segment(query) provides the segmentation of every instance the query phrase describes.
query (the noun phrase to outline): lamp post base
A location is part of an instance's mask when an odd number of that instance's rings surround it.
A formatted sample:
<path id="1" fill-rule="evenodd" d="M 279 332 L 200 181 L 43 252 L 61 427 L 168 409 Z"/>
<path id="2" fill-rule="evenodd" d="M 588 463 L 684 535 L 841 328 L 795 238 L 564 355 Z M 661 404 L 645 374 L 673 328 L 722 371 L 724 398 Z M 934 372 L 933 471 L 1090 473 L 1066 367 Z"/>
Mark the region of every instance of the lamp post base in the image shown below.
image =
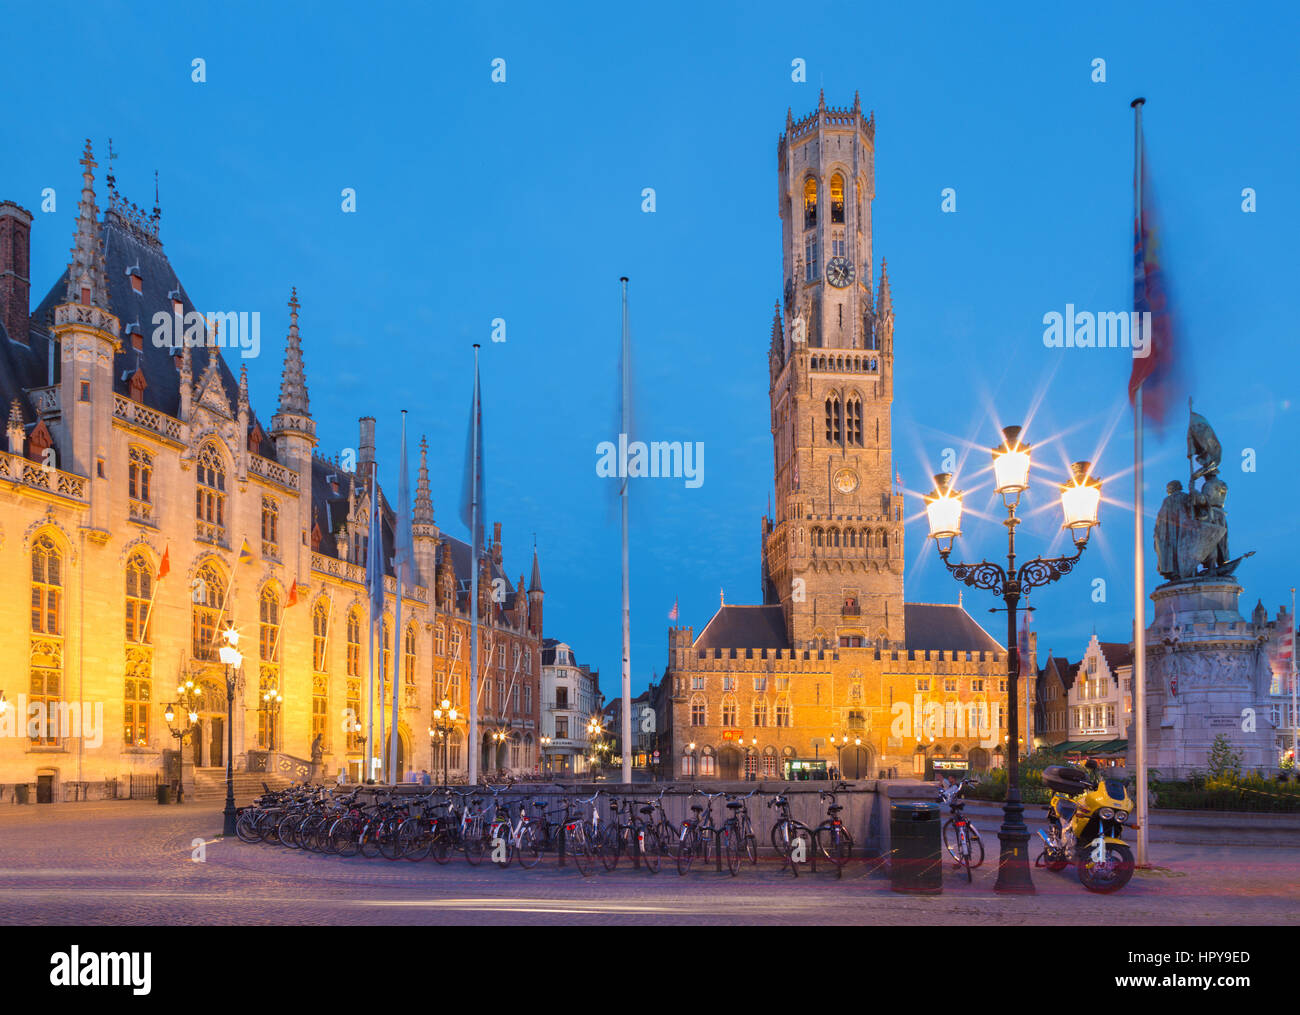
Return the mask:
<path id="1" fill-rule="evenodd" d="M 1036 890 L 1031 879 L 1029 855 L 1029 830 L 1023 821 L 1023 806 L 1019 800 L 1008 800 L 1004 805 L 1004 821 L 998 832 L 1000 848 L 997 878 L 994 887 L 995 892 L 1011 894 L 1034 894 Z"/>

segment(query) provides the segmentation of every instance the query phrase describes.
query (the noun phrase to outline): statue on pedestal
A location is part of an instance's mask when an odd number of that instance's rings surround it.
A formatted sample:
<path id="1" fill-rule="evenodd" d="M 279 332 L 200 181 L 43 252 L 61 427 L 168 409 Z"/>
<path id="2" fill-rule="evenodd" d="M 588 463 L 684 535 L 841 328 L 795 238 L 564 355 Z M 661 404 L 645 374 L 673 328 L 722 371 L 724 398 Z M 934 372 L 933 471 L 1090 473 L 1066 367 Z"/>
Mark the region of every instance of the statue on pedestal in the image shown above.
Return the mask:
<path id="1" fill-rule="evenodd" d="M 1228 486 L 1218 475 L 1222 452 L 1221 445 L 1207 419 L 1191 411 L 1187 439 L 1190 478 L 1188 491 L 1184 492 L 1180 481 L 1171 481 L 1166 487 L 1167 495 L 1157 515 L 1154 536 L 1158 572 L 1170 581 L 1227 577 L 1252 551 L 1236 559 L 1229 559 L 1225 505 Z M 1195 486 L 1198 479 L 1203 480 L 1200 489 Z"/>

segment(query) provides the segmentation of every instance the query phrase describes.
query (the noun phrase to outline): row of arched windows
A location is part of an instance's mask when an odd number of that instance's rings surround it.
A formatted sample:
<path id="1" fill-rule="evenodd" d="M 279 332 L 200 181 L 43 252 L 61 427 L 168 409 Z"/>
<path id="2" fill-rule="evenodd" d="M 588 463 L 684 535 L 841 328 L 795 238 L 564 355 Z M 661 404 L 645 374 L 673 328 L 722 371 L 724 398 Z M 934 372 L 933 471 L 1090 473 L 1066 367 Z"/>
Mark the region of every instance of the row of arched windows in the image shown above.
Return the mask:
<path id="1" fill-rule="evenodd" d="M 834 526 L 823 528 L 815 525 L 810 532 L 810 545 L 819 548 L 836 548 L 840 547 L 888 550 L 888 531 L 882 528 L 878 529 L 864 528 L 858 529 L 846 527 L 842 528 Z"/>
<path id="2" fill-rule="evenodd" d="M 810 369 L 828 372 L 871 372 L 878 370 L 878 359 L 873 357 L 866 357 L 858 355 L 836 356 L 815 355 L 810 358 L 809 363 Z M 873 335 L 868 340 L 868 350 L 874 350 L 877 339 Z"/>
<path id="3" fill-rule="evenodd" d="M 755 727 L 787 727 L 791 725 L 792 709 L 788 696 L 780 695 L 772 708 L 766 696 L 757 696 L 752 700 L 750 710 L 745 718 L 747 723 Z M 720 705 L 720 726 L 733 727 L 741 725 L 741 719 L 738 700 L 734 694 L 723 695 Z M 692 697 L 690 704 L 691 726 L 709 726 L 707 701 L 703 695 L 697 694 Z"/>
<path id="4" fill-rule="evenodd" d="M 827 444 L 858 447 L 863 446 L 862 405 L 861 397 L 856 394 L 849 395 L 843 402 L 837 392 L 827 397 L 825 404 L 825 437 Z"/>
<path id="5" fill-rule="evenodd" d="M 843 224 L 845 220 L 845 181 L 843 175 L 837 172 L 832 175 L 830 182 L 831 224 Z M 804 219 L 805 228 L 816 227 L 818 219 L 818 184 L 816 178 L 810 175 L 805 180 L 803 193 Z"/>

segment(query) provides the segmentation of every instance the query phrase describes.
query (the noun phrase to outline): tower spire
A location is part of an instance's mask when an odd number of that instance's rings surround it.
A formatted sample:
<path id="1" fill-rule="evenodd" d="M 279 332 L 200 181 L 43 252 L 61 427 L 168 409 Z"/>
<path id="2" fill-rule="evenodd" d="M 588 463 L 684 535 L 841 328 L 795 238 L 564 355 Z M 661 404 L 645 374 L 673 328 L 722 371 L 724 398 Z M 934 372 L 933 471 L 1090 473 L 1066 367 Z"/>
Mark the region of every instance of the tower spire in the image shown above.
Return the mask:
<path id="1" fill-rule="evenodd" d="M 887 260 L 882 259 L 882 268 L 877 301 L 877 311 L 881 318 L 892 312 L 892 298 L 887 273 Z"/>
<path id="2" fill-rule="evenodd" d="M 422 436 L 420 444 L 420 455 L 416 494 L 413 513 L 413 522 L 417 525 L 424 524 L 431 525 L 435 522 L 430 490 L 427 460 L 427 438 Z"/>
<path id="3" fill-rule="evenodd" d="M 88 138 L 80 163 L 83 168 L 83 185 L 80 198 L 77 225 L 68 271 L 67 302 L 98 307 L 106 311 L 110 309 L 94 188 L 94 170 L 97 165 L 94 159 L 91 142 Z"/>
<path id="4" fill-rule="evenodd" d="M 531 576 L 528 589 L 529 592 L 539 592 L 543 591 L 541 583 L 539 561 L 537 548 L 535 542 L 533 556 Z"/>
<path id="5" fill-rule="evenodd" d="M 290 325 L 287 337 L 279 401 L 278 414 L 309 414 L 309 407 L 298 321 L 299 303 L 294 286 L 288 306 L 290 311 Z"/>

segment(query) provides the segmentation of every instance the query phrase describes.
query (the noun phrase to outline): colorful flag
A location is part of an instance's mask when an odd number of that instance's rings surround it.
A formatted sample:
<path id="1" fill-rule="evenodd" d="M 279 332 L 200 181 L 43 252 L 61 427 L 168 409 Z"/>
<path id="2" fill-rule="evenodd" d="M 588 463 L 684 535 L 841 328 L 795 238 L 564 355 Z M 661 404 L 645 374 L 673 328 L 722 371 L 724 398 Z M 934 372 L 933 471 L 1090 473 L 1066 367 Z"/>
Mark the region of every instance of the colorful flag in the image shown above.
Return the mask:
<path id="1" fill-rule="evenodd" d="M 1148 180 L 1144 144 L 1140 162 L 1140 192 L 1135 220 L 1134 259 L 1134 344 L 1136 350 L 1138 334 L 1146 344 L 1147 355 L 1134 358 L 1129 384 L 1129 401 L 1134 404 L 1140 387 L 1143 394 L 1143 415 L 1158 424 L 1163 422 L 1169 409 L 1180 400 L 1182 381 L 1176 347 L 1171 302 L 1161 261 L 1161 235 L 1154 206 L 1154 196 Z"/>
<path id="2" fill-rule="evenodd" d="M 366 580 L 370 601 L 372 619 L 383 613 L 384 604 L 384 573 L 382 551 L 382 520 L 380 506 L 380 493 L 377 481 L 377 470 L 372 463 L 370 498 L 370 506 L 369 533 L 367 545 Z"/>
<path id="3" fill-rule="evenodd" d="M 294 606 L 298 603 L 298 587 L 295 579 L 292 583 L 287 597 L 286 608 Z"/>
<path id="4" fill-rule="evenodd" d="M 668 616 L 668 620 L 674 621 L 678 620 L 679 614 L 678 602 L 675 597 L 674 605 Z"/>
<path id="5" fill-rule="evenodd" d="M 246 537 L 242 542 L 241 548 L 239 552 L 238 559 L 240 563 L 251 563 L 254 559 Z"/>
<path id="6" fill-rule="evenodd" d="M 157 576 L 157 580 L 160 581 L 170 572 L 169 548 L 169 544 L 165 549 L 159 565 Z"/>

